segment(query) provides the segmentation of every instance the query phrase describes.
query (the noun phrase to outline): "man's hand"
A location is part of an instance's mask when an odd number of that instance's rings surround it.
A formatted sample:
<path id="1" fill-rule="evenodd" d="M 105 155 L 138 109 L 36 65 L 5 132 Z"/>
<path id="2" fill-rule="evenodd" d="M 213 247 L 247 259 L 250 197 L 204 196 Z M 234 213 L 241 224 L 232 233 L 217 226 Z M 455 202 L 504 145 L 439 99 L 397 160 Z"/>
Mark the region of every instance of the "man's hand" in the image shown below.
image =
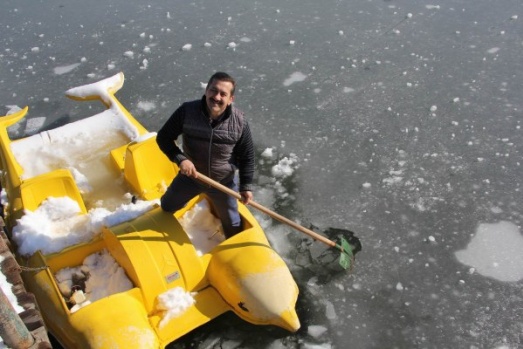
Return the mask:
<path id="1" fill-rule="evenodd" d="M 180 169 L 180 173 L 189 177 L 197 178 L 197 171 L 192 161 L 186 159 L 181 162 L 179 167 Z"/>
<path id="2" fill-rule="evenodd" d="M 253 198 L 253 193 L 250 191 L 241 191 L 240 194 L 242 199 L 241 200 L 242 203 L 246 205 L 248 205 Z"/>

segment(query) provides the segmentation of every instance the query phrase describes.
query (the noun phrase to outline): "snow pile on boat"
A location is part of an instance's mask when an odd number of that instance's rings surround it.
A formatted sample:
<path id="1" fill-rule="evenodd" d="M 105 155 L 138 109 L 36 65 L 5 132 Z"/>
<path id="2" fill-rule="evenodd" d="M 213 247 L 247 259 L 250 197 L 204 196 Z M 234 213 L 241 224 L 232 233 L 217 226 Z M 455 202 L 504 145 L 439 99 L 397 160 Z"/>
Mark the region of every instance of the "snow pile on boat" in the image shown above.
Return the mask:
<path id="1" fill-rule="evenodd" d="M 71 309 L 71 313 L 79 309 L 98 300 L 116 293 L 123 292 L 131 289 L 133 285 L 126 275 L 124 270 L 117 263 L 107 250 L 105 249 L 97 253 L 92 254 L 85 258 L 82 265 L 77 267 L 69 267 L 59 270 L 55 275 L 62 295 L 67 299 L 71 297 L 74 291 L 81 291 L 85 293 L 85 301 L 74 305 Z"/>
<path id="2" fill-rule="evenodd" d="M 209 204 L 206 200 L 202 200 L 190 210 L 186 212 L 180 220 L 180 223 L 190 238 L 199 256 L 200 256 L 208 252 L 215 246 L 225 240 L 225 238 L 220 220 L 211 213 Z"/>
<path id="3" fill-rule="evenodd" d="M 182 287 L 176 287 L 161 294 L 157 297 L 157 301 L 156 309 L 164 314 L 161 321 L 160 320 L 159 327 L 161 328 L 167 324 L 171 319 L 181 316 L 189 307 L 191 307 L 195 302 L 194 296 L 197 294 L 194 292 L 186 292 Z"/>
<path id="4" fill-rule="evenodd" d="M 58 252 L 69 246 L 89 241 L 101 232 L 102 225 L 110 227 L 140 216 L 152 209 L 157 201 L 143 201 L 139 200 L 135 203 L 123 204 L 114 211 L 110 211 L 104 208 L 91 209 L 87 215 L 82 215 L 77 202 L 68 197 L 55 198 L 50 196 L 34 211 L 26 210 L 25 215 L 20 218 L 17 225 L 13 229 L 13 238 L 18 246 L 18 253 L 25 255 L 31 255 L 39 250 L 44 254 Z"/>

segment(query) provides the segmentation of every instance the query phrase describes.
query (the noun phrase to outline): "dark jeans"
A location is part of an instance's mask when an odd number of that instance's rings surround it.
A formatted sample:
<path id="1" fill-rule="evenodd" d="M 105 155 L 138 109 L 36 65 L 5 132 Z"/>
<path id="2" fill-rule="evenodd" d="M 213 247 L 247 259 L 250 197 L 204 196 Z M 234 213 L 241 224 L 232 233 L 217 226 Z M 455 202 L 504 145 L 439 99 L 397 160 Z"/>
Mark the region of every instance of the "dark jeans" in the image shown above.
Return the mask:
<path id="1" fill-rule="evenodd" d="M 182 208 L 193 198 L 201 193 L 205 193 L 212 202 L 215 212 L 222 223 L 225 235 L 228 238 L 238 233 L 242 230 L 241 218 L 238 211 L 238 204 L 237 199 L 214 188 L 202 183 L 197 180 L 181 174 L 179 174 L 174 179 L 161 198 L 161 206 L 164 211 L 170 212 L 174 212 Z M 236 178 L 227 183 L 221 183 L 234 191 L 238 191 L 238 186 Z"/>

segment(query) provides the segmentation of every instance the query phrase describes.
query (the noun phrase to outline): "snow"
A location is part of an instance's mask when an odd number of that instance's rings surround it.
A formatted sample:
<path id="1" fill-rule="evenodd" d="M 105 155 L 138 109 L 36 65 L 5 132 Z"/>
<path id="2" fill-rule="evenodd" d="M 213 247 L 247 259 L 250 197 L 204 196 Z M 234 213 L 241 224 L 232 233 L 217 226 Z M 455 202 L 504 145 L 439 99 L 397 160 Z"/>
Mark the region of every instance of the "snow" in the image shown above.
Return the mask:
<path id="1" fill-rule="evenodd" d="M 163 327 L 172 319 L 180 316 L 190 307 L 195 303 L 194 295 L 195 297 L 196 293 L 194 292 L 186 292 L 183 288 L 179 287 L 175 287 L 159 295 L 157 298 L 158 301 L 156 306 L 156 310 L 162 312 L 163 316 L 159 324 L 159 328 Z"/>
<path id="2" fill-rule="evenodd" d="M 12 289 L 12 285 L 7 281 L 6 276 L 2 273 L 0 273 L 0 286 L 2 290 L 10 302 L 16 312 L 19 313 L 23 311 L 24 309 L 18 303 L 16 297 L 13 292 Z M 4 261 L 4 257 L 0 255 L 0 264 Z"/>
<path id="3" fill-rule="evenodd" d="M 84 294 L 85 298 L 73 305 L 73 307 L 69 310 L 73 313 L 79 309 L 105 297 L 132 289 L 133 287 L 132 283 L 125 274 L 125 271 L 117 263 L 107 250 L 102 251 L 92 254 L 85 258 L 81 266 L 64 268 L 56 272 L 55 276 L 58 282 L 58 286 L 62 294 L 66 300 L 72 299 L 76 291 L 80 291 Z"/>
<path id="4" fill-rule="evenodd" d="M 155 201 L 145 201 L 139 200 L 135 203 L 123 204 L 113 211 L 102 208 L 93 208 L 85 215 L 80 214 L 80 209 L 77 202 L 68 197 L 57 198 L 51 197 L 46 200 L 34 211 L 26 210 L 25 214 L 13 229 L 13 238 L 18 245 L 18 254 L 30 255 L 39 250 L 45 254 L 58 252 L 71 245 L 89 241 L 99 234 L 103 225 L 110 227 L 140 216 L 154 207 Z"/>

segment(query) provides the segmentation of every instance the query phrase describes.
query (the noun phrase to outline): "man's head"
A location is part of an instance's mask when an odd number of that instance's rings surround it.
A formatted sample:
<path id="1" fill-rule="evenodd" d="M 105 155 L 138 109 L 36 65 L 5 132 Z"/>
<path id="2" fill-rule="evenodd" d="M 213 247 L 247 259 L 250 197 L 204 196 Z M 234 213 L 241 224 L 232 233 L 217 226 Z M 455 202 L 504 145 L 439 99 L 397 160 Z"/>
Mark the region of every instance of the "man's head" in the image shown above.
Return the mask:
<path id="1" fill-rule="evenodd" d="M 225 110 L 234 100 L 234 96 L 236 83 L 233 77 L 226 73 L 222 72 L 217 72 L 210 78 L 205 91 L 205 98 L 207 107 L 209 114 L 212 118 L 218 118 Z"/>

